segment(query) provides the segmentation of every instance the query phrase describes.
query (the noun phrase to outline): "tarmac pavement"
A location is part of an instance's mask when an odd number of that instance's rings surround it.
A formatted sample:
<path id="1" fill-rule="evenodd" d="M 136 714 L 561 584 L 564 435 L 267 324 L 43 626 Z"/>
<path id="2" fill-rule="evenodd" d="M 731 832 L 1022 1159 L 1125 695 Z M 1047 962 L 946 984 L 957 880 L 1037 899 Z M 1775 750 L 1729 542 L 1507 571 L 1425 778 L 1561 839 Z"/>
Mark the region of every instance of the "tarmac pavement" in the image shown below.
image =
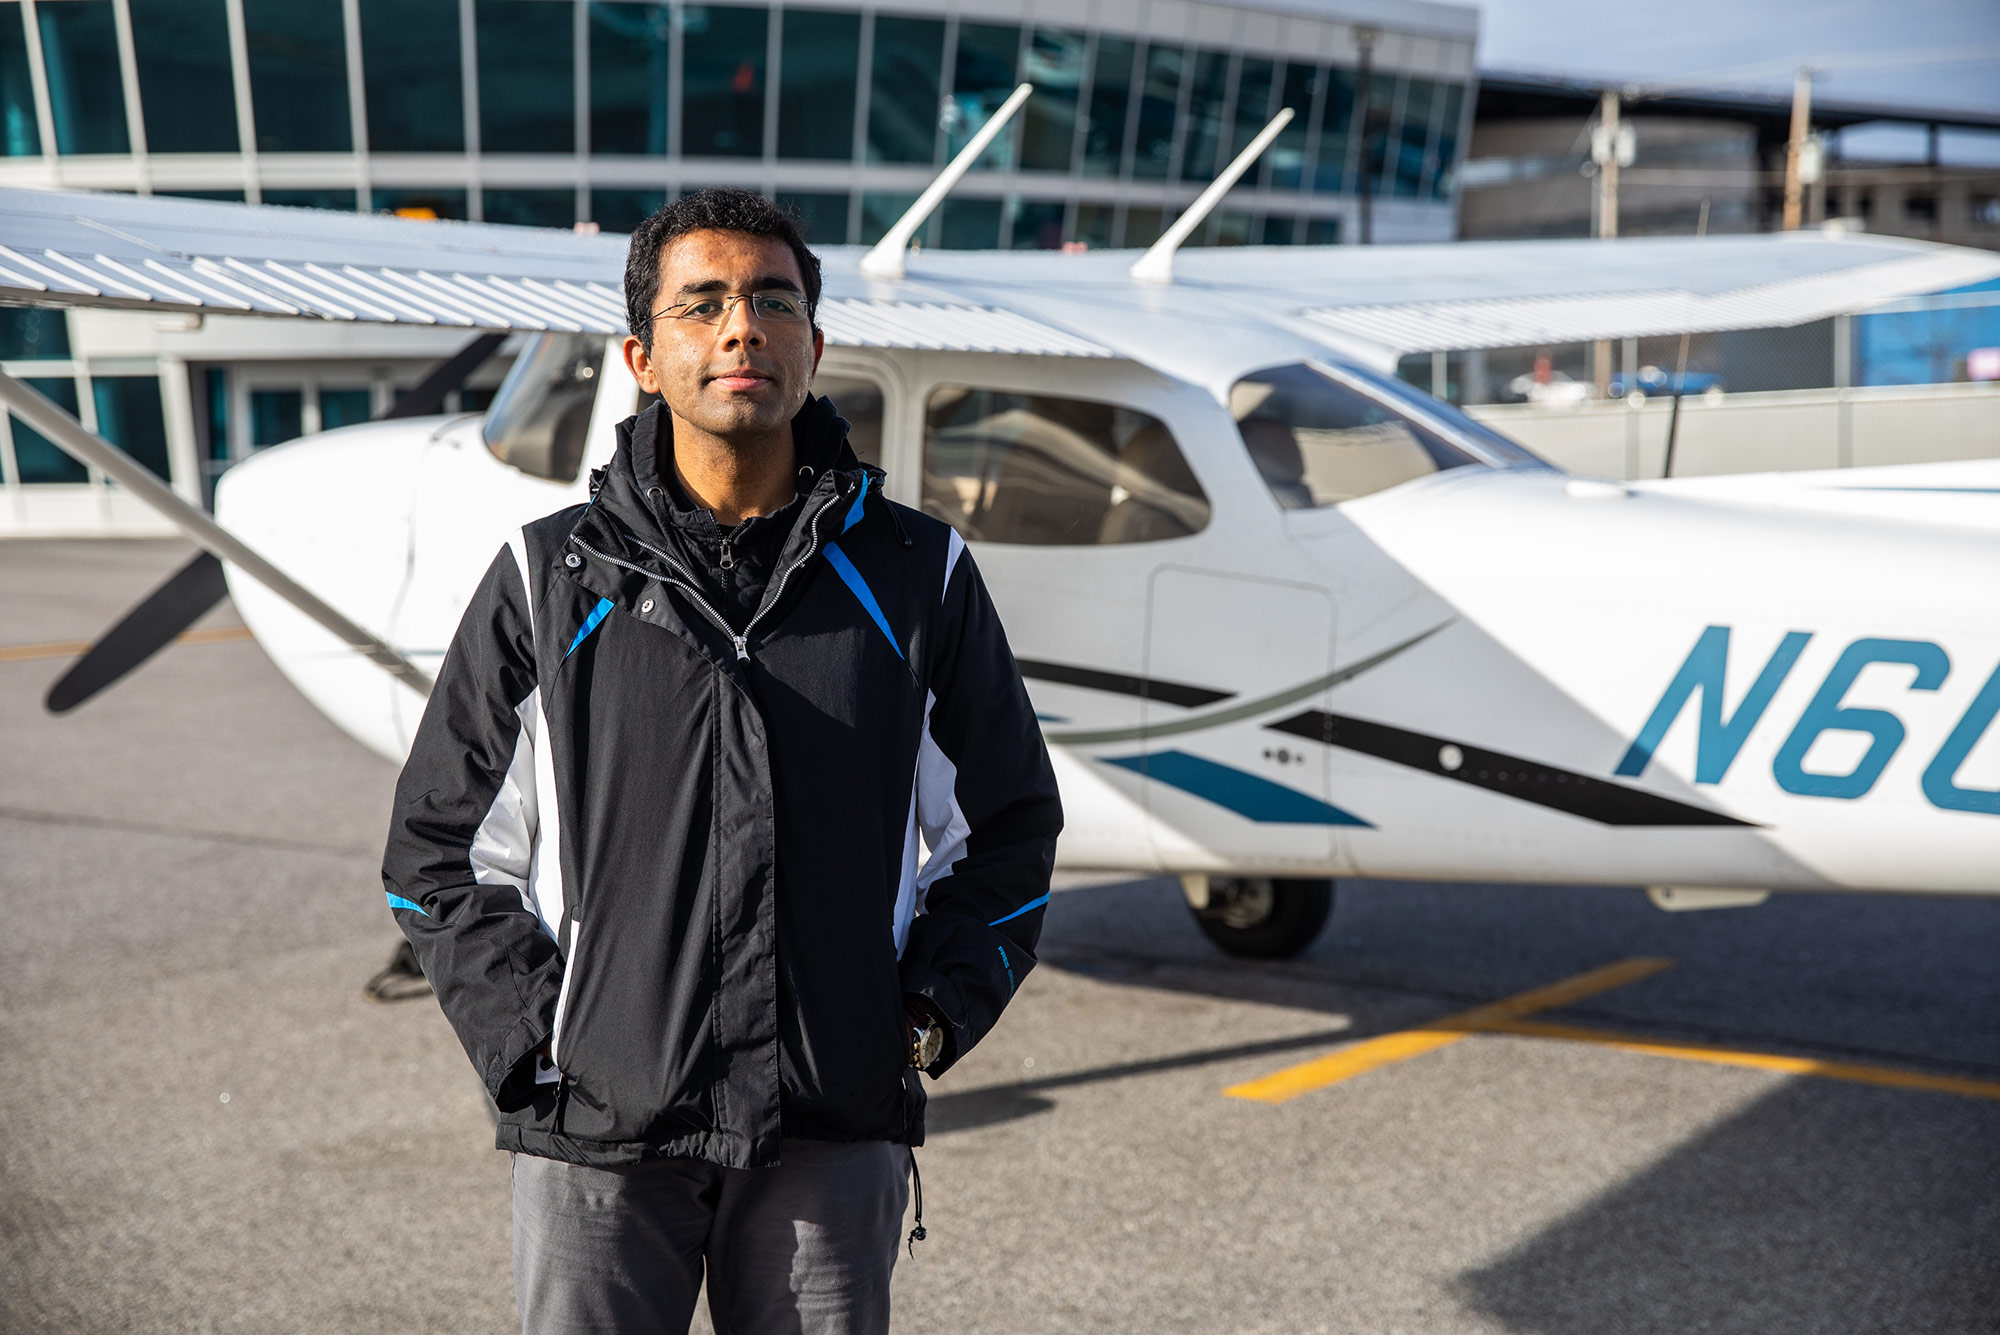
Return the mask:
<path id="1" fill-rule="evenodd" d="M 1302 959 L 1274 966 L 1226 960 L 1197 933 L 1171 881 L 1065 877 L 1049 912 L 1040 960 L 997 1032 L 935 1087 L 922 1169 L 929 1237 L 896 1271 L 897 1329 L 940 1332 L 1517 1332 L 1538 1334 L 2000 1332 L 2000 902 L 1800 896 L 1752 909 L 1665 915 L 1634 890 L 1345 882 L 1329 930 Z M 336 731 L 248 641 L 178 645 L 68 718 L 45 715 L 39 701 L 66 658 L 0 659 L 0 1331 L 501 1332 L 512 1328 L 506 1157 L 495 1150 L 478 1083 L 432 1001 L 373 1004 L 360 991 L 397 942 L 377 873 L 394 769 Z M 1533 1018 L 1662 1044 L 1839 1063 L 1858 1071 L 1959 1079 L 1984 1094 L 1901 1088 L 1511 1033 L 1481 1032 L 1272 1105 L 1223 1091 L 1358 1041 L 1403 1031 L 1638 956 L 1674 960 L 1674 967 Z M 178 543 L 0 542 L 0 648 L 91 638 L 189 555 Z"/>

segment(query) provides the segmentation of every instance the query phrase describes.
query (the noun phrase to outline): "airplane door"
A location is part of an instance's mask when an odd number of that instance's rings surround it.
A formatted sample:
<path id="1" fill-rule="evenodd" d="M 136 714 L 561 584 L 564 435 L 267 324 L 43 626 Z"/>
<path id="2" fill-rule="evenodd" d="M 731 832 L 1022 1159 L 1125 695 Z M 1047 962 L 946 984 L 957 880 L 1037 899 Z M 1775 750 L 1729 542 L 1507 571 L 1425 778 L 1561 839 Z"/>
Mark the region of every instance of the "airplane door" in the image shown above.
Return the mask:
<path id="1" fill-rule="evenodd" d="M 1256 702 L 1289 695 L 1323 678 L 1332 668 L 1335 610 L 1327 591 L 1307 585 L 1165 565 L 1152 572 L 1148 593 L 1144 717 L 1147 735 L 1142 763 L 1156 854 L 1168 869 L 1212 867 L 1326 872 L 1331 869 L 1339 826 L 1353 820 L 1330 803 L 1327 749 L 1263 724 L 1326 706 L 1326 686 L 1255 709 Z M 1248 717 L 1230 717 L 1246 705 Z"/>

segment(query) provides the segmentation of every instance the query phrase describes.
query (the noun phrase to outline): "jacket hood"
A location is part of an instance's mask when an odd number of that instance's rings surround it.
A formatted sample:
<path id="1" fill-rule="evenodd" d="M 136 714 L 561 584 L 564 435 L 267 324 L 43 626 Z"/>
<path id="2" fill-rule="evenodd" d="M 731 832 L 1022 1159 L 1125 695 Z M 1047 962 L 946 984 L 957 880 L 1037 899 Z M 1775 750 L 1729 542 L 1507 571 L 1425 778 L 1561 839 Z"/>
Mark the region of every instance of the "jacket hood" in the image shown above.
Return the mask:
<path id="1" fill-rule="evenodd" d="M 828 472 L 851 475 L 848 485 L 858 485 L 863 474 L 873 472 L 877 486 L 884 475 L 881 469 L 861 463 L 848 442 L 849 422 L 838 414 L 831 398 L 809 395 L 792 420 L 795 449 L 801 469 L 812 469 L 811 477 L 799 480 L 798 491 L 809 494 Z M 592 479 L 593 494 L 614 477 L 632 499 L 642 498 L 663 474 L 662 462 L 671 458 L 673 450 L 672 420 L 662 402 L 656 402 L 642 412 L 619 423 L 616 428 L 617 447 L 608 468 Z"/>

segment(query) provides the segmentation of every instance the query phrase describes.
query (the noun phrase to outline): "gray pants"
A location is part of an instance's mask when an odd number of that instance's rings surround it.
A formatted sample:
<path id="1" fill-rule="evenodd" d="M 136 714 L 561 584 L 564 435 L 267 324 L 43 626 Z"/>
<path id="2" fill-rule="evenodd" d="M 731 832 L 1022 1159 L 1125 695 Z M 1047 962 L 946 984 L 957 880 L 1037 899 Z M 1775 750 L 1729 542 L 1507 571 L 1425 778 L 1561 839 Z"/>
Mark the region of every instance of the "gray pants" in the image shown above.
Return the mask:
<path id="1" fill-rule="evenodd" d="M 606 1169 L 583 1167 L 523 1154 L 513 1155 L 514 1284 L 524 1335 L 687 1331 L 707 1267 L 708 1306 L 717 1335 L 885 1335 L 889 1328 L 890 1284 L 908 1198 L 906 1147 L 879 1141 L 847 1144 L 785 1140 L 778 1168 L 732 1169 L 690 1159 L 671 1159 Z"/>

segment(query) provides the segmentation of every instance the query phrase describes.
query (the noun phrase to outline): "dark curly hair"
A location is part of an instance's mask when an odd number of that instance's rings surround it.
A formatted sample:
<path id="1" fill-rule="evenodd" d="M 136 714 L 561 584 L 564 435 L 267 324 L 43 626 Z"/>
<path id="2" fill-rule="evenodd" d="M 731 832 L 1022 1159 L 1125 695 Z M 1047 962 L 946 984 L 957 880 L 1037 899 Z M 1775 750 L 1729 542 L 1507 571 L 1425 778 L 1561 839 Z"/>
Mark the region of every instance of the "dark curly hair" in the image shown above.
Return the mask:
<path id="1" fill-rule="evenodd" d="M 710 229 L 781 239 L 793 253 L 802 276 L 808 315 L 817 329 L 816 313 L 822 286 L 820 262 L 806 245 L 799 221 L 768 198 L 734 188 L 712 188 L 689 193 L 649 216 L 631 233 L 624 282 L 630 329 L 650 353 L 652 345 L 652 306 L 659 291 L 661 254 L 668 244 L 686 234 Z"/>

